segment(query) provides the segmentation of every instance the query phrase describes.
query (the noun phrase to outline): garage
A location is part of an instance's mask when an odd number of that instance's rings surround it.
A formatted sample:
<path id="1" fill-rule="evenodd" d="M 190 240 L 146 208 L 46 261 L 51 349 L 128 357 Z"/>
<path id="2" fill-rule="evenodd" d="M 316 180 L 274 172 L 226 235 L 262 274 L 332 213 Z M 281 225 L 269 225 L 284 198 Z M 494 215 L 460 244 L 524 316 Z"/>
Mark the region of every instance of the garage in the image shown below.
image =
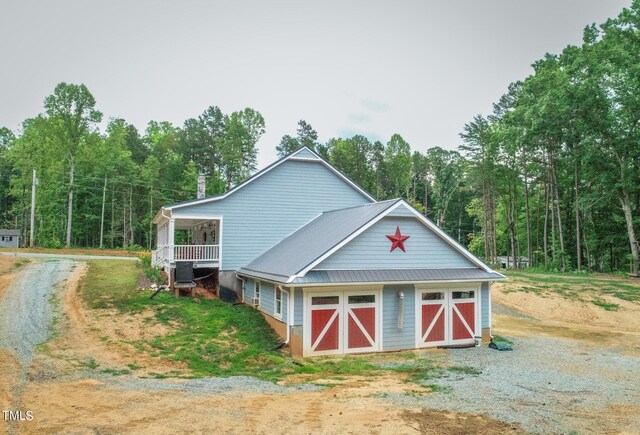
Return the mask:
<path id="1" fill-rule="evenodd" d="M 393 351 L 441 346 L 473 346 L 479 339 L 488 342 L 491 337 L 490 297 L 491 283 L 505 278 L 471 254 L 403 200 L 392 200 L 326 212 L 292 234 L 240 270 L 238 275 L 245 279 L 245 301 L 259 301 L 258 306 L 295 355 L 314 356 Z"/>
<path id="2" fill-rule="evenodd" d="M 324 355 L 365 352 L 374 352 L 380 350 L 380 290 L 364 290 L 362 291 L 350 291 L 312 292 L 305 295 L 306 315 L 310 325 L 304 340 L 305 355 Z"/>
<path id="3" fill-rule="evenodd" d="M 467 287 L 465 288 L 417 288 L 416 309 L 416 347 L 448 346 L 460 346 L 471 345 L 475 343 L 475 338 L 480 335 L 480 304 L 479 299 L 480 287 Z"/>

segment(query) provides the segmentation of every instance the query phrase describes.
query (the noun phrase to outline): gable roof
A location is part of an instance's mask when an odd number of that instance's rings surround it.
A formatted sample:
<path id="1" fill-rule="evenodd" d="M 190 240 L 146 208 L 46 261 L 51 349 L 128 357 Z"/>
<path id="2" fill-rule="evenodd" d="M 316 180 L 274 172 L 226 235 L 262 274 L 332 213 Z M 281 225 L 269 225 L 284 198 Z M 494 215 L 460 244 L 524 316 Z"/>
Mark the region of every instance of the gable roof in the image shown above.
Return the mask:
<path id="1" fill-rule="evenodd" d="M 326 212 L 304 226 L 238 271 L 239 274 L 247 275 L 285 283 L 305 282 L 303 278 L 316 266 L 381 219 L 402 206 L 453 248 L 477 266 L 476 270 L 487 273 L 485 279 L 500 279 L 504 276 L 495 272 L 407 203 L 402 198 Z"/>
<path id="2" fill-rule="evenodd" d="M 274 162 L 265 168 L 259 171 L 244 181 L 223 194 L 193 200 L 189 200 L 162 207 L 164 210 L 168 210 L 215 201 L 221 200 L 241 189 L 283 163 L 288 160 L 307 161 L 317 162 L 322 164 L 344 181 L 372 202 L 376 201 L 372 196 L 359 186 L 348 178 L 337 169 L 326 161 L 314 151 L 305 146 L 286 156 Z"/>
<path id="3" fill-rule="evenodd" d="M 20 231 L 19 230 L 7 229 L 0 229 L 0 236 L 18 236 L 20 235 Z"/>

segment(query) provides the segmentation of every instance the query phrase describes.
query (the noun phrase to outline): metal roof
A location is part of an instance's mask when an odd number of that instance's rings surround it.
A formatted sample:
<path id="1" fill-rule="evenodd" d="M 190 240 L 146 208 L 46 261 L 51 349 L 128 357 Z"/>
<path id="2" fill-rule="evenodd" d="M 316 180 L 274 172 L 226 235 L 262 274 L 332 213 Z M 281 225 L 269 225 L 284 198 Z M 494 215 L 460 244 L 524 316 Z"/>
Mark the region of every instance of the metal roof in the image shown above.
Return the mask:
<path id="1" fill-rule="evenodd" d="M 286 238 L 269 250 L 239 270 L 239 274 L 246 273 L 253 276 L 259 274 L 264 278 L 283 282 L 303 269 L 377 216 L 383 213 L 400 200 L 390 200 L 325 212 Z"/>
<path id="2" fill-rule="evenodd" d="M 493 272 L 487 272 L 479 268 L 460 268 L 456 269 L 392 269 L 384 270 L 380 269 L 360 270 L 330 270 L 310 271 L 303 277 L 298 277 L 292 282 L 295 284 L 314 284 L 365 283 L 374 282 L 378 283 L 393 282 L 418 282 L 441 281 L 488 281 L 505 279 L 503 275 Z"/>
<path id="3" fill-rule="evenodd" d="M 19 230 L 7 229 L 0 229 L 0 236 L 18 236 L 20 235 L 20 231 Z"/>

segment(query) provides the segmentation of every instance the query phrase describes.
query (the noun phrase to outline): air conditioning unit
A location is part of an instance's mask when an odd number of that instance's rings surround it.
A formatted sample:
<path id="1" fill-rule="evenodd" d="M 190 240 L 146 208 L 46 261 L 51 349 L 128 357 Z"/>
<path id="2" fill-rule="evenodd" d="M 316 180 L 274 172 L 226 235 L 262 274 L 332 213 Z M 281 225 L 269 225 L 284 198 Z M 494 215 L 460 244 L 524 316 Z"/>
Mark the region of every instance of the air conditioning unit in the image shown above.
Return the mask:
<path id="1" fill-rule="evenodd" d="M 253 306 L 257 307 L 259 304 L 259 298 L 251 298 L 251 300 L 250 301 Z"/>

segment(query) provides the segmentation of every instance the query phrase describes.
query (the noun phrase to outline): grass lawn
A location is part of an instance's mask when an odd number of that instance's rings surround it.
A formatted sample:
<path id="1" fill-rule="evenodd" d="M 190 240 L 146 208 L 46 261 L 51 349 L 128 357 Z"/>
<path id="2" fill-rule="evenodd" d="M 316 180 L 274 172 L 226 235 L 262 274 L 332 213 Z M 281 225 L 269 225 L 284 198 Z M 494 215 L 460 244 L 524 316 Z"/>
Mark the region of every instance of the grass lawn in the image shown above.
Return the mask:
<path id="1" fill-rule="evenodd" d="M 173 332 L 148 342 L 133 343 L 139 351 L 186 363 L 194 377 L 247 375 L 276 382 L 290 375 L 311 375 L 310 378 L 335 379 L 349 375 L 373 376 L 394 373 L 403 373 L 408 381 L 430 387 L 430 381 L 445 374 L 448 369 L 437 365 L 422 353 L 406 352 L 387 354 L 309 358 L 293 358 L 275 349 L 281 340 L 269 326 L 257 310 L 242 304 L 234 305 L 218 300 L 196 300 L 189 298 L 176 298 L 167 292 L 160 293 L 153 299 L 149 299 L 149 293 L 135 290 L 137 277 L 140 272 L 139 265 L 128 261 L 89 261 L 89 270 L 81 286 L 81 293 L 85 303 L 91 308 L 116 308 L 121 316 L 152 309 L 156 321 L 171 326 Z M 461 373 L 470 373 L 474 370 L 460 368 Z M 119 272 L 113 273 L 114 267 Z"/>
<path id="2" fill-rule="evenodd" d="M 610 296 L 630 302 L 640 303 L 640 280 L 634 280 L 620 276 L 600 274 L 591 274 L 518 271 L 506 271 L 505 274 L 511 279 L 503 284 L 505 293 L 517 291 L 531 292 L 541 294 L 548 292 L 556 293 L 568 299 L 586 300 L 607 310 L 614 311 L 618 309 L 619 305 L 615 303 L 601 300 L 601 296 Z"/>

